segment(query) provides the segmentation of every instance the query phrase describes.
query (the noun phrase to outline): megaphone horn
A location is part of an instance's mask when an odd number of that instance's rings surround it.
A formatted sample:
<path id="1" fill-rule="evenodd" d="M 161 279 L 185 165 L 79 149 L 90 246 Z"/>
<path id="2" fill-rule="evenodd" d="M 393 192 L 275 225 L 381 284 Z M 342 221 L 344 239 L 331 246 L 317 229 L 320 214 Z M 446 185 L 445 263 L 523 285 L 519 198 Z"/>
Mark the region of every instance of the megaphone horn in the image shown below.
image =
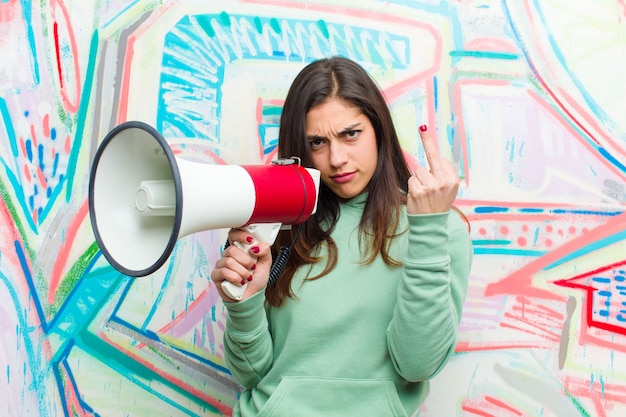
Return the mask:
<path id="1" fill-rule="evenodd" d="M 194 162 L 175 156 L 164 138 L 150 125 L 136 120 L 120 124 L 110 131 L 96 151 L 89 178 L 89 210 L 92 227 L 97 242 L 104 256 L 113 267 L 124 274 L 135 277 L 146 276 L 156 271 L 166 262 L 178 239 L 198 231 L 248 226 L 258 239 L 272 244 L 282 224 L 294 225 L 304 222 L 316 211 L 319 186 L 319 171 L 301 166 L 294 160 L 282 160 L 271 165 L 217 165 Z"/>

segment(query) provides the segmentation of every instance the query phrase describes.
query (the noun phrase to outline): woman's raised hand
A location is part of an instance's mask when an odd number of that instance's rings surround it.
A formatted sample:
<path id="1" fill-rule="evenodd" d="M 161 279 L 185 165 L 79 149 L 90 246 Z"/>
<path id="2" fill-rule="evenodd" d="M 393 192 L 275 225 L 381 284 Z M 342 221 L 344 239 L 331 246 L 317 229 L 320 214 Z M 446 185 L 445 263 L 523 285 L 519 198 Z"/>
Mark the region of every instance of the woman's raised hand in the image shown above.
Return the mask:
<path id="1" fill-rule="evenodd" d="M 415 170 L 414 174 L 408 179 L 408 191 L 407 212 L 410 214 L 425 214 L 440 213 L 449 211 L 457 196 L 460 181 L 458 176 L 450 161 L 440 156 L 433 138 L 427 130 L 426 126 L 421 126 L 419 130 L 421 138 L 430 170 L 418 165 Z"/>

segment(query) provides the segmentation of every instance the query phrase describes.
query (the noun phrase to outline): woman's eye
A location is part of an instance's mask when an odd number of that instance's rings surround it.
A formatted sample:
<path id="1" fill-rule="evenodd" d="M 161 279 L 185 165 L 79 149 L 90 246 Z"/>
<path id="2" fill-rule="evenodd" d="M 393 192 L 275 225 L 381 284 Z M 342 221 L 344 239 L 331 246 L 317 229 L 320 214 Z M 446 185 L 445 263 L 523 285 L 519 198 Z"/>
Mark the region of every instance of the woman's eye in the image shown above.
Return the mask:
<path id="1" fill-rule="evenodd" d="M 346 138 L 350 139 L 354 139 L 358 137 L 358 134 L 362 131 L 358 130 L 350 130 L 352 131 L 348 131 L 344 134 Z"/>
<path id="2" fill-rule="evenodd" d="M 323 144 L 323 140 L 322 139 L 318 137 L 319 138 L 313 138 L 309 140 L 309 143 L 312 148 L 316 148 L 322 145 Z"/>

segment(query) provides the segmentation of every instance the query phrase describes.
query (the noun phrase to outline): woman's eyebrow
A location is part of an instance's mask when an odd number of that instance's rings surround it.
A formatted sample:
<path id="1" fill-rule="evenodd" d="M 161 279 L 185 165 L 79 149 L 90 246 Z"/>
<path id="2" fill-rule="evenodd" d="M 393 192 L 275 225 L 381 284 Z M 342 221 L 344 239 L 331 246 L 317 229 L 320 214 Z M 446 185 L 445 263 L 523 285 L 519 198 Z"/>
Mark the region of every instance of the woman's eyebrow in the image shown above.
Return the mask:
<path id="1" fill-rule="evenodd" d="M 357 128 L 362 124 L 361 122 L 357 122 L 344 128 L 340 131 L 337 133 L 340 135 L 353 131 Z M 306 138 L 308 141 L 319 139 L 326 139 L 326 137 L 322 135 L 314 134 L 310 135 L 307 135 Z"/>
<path id="2" fill-rule="evenodd" d="M 346 127 L 342 129 L 339 133 L 342 134 L 353 131 L 354 130 L 361 125 L 361 122 L 357 122 L 353 124 Z"/>
<path id="3" fill-rule="evenodd" d="M 307 141 L 311 141 L 319 139 L 325 139 L 325 137 L 315 134 L 311 135 L 307 135 L 306 138 Z"/>

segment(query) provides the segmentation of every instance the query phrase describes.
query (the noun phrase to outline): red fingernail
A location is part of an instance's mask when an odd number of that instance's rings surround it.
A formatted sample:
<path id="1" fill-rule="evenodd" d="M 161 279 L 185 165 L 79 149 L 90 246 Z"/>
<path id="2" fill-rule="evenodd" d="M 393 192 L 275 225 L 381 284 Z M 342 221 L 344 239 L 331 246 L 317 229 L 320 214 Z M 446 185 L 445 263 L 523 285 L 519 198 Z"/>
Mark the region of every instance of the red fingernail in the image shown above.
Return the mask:
<path id="1" fill-rule="evenodd" d="M 258 254 L 260 252 L 260 248 L 257 246 L 253 246 L 251 249 L 252 252 L 256 254 Z"/>
<path id="2" fill-rule="evenodd" d="M 240 283 L 242 286 L 246 284 L 246 280 L 244 280 L 242 279 Z"/>
<path id="3" fill-rule="evenodd" d="M 427 127 L 426 125 L 422 125 L 419 127 L 420 131 L 425 132 L 427 131 Z"/>
<path id="4" fill-rule="evenodd" d="M 254 239 L 252 236 L 248 236 L 247 235 L 246 240 L 248 243 L 252 243 Z"/>
<path id="5" fill-rule="evenodd" d="M 251 269 L 253 272 L 256 268 L 256 264 L 253 264 L 251 268 Z"/>
<path id="6" fill-rule="evenodd" d="M 253 277 L 251 276 L 250 275 L 247 279 L 247 281 L 252 281 Z"/>

